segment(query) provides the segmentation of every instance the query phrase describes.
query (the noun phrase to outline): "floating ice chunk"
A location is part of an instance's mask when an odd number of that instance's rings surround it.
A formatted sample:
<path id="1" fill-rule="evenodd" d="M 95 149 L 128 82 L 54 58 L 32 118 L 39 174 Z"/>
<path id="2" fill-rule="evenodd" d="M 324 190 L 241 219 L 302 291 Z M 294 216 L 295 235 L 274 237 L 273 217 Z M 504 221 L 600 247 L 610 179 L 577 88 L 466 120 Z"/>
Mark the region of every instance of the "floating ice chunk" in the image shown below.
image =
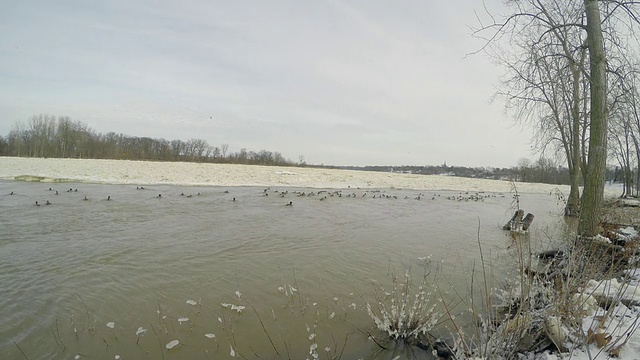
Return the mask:
<path id="1" fill-rule="evenodd" d="M 245 306 L 239 305 L 230 304 L 226 303 L 222 303 L 221 305 L 226 308 L 231 308 L 229 309 L 234 310 L 238 312 L 243 312 L 241 311 L 245 309 Z"/>
<path id="2" fill-rule="evenodd" d="M 168 349 L 172 349 L 173 348 L 179 344 L 179 341 L 177 340 L 174 340 L 170 341 L 170 342 L 166 344 L 166 348 Z"/>
<path id="3" fill-rule="evenodd" d="M 279 286 L 278 289 L 280 292 L 284 292 L 284 287 L 283 286 Z"/>
<path id="4" fill-rule="evenodd" d="M 80 355 L 75 355 L 74 359 L 76 360 L 80 359 Z"/>
<path id="5" fill-rule="evenodd" d="M 355 311 L 356 307 L 356 304 L 354 303 L 350 304 L 349 307 L 352 307 Z"/>
<path id="6" fill-rule="evenodd" d="M 324 351 L 325 350 L 327 352 L 331 351 L 331 348 L 329 347 L 325 347 Z"/>
<path id="7" fill-rule="evenodd" d="M 313 340 L 314 339 L 316 335 L 315 333 L 311 333 L 309 336 L 309 340 Z"/>
<path id="8" fill-rule="evenodd" d="M 197 305 L 197 302 L 193 300 L 187 300 L 186 303 L 190 305 L 195 305 L 193 306 Z"/>
<path id="9" fill-rule="evenodd" d="M 335 312 L 332 312 L 329 316 L 328 318 L 331 319 L 333 319 L 335 316 L 336 315 Z"/>
<path id="10" fill-rule="evenodd" d="M 114 329 L 115 325 L 115 322 L 109 322 L 105 325 L 108 327 L 112 329 Z"/>
<path id="11" fill-rule="evenodd" d="M 337 297 L 333 297 L 333 299 L 332 300 L 336 302 L 338 301 L 338 298 Z"/>
<path id="12" fill-rule="evenodd" d="M 206 335 L 205 333 L 205 337 L 212 339 L 216 337 L 215 334 L 211 333 L 207 333 Z"/>
<path id="13" fill-rule="evenodd" d="M 236 291 L 235 293 L 239 300 L 241 298 L 241 294 L 240 291 Z"/>
<path id="14" fill-rule="evenodd" d="M 136 331 L 136 336 L 140 336 L 139 335 L 144 333 L 147 332 L 147 329 L 143 328 L 144 327 L 139 327 Z"/>
<path id="15" fill-rule="evenodd" d="M 230 355 L 231 357 L 235 357 L 236 355 L 236 354 L 232 346 L 230 344 Z"/>
<path id="16" fill-rule="evenodd" d="M 115 355 L 114 359 L 115 357 L 115 360 L 117 360 L 121 359 L 120 355 Z"/>
<path id="17" fill-rule="evenodd" d="M 189 318 L 185 317 L 180 317 L 182 318 L 178 318 L 178 321 L 181 325 L 184 321 L 185 322 L 189 321 Z"/>
<path id="18" fill-rule="evenodd" d="M 219 318 L 218 316 L 218 320 L 221 324 L 223 322 L 220 316 Z"/>

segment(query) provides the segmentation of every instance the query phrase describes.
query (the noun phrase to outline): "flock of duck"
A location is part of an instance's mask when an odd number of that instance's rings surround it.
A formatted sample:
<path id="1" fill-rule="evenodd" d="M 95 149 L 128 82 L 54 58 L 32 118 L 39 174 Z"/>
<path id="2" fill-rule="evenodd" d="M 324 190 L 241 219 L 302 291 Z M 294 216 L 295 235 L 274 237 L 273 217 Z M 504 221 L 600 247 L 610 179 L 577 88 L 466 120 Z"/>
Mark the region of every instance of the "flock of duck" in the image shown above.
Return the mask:
<path id="1" fill-rule="evenodd" d="M 358 188 L 358 193 L 350 189 L 340 190 L 294 191 L 265 188 L 262 192 L 262 197 L 277 196 L 281 198 L 296 197 L 316 198 L 320 201 L 325 201 L 332 197 L 341 198 L 361 198 L 384 199 L 401 199 L 398 195 L 387 194 L 385 190 L 371 189 L 363 191 Z M 450 201 L 466 202 L 470 201 L 477 202 L 483 202 L 486 198 L 505 197 L 505 194 L 487 194 L 480 192 L 460 192 L 456 195 L 441 197 Z M 424 200 L 429 199 L 429 196 L 421 192 L 414 196 L 405 195 L 403 199 Z M 437 200 L 442 195 L 435 193 L 430 195 L 430 200 Z M 55 195 L 60 195 L 59 191 L 50 187 L 47 189 Z M 77 193 L 78 189 L 70 188 L 64 191 L 70 193 Z M 194 197 L 191 193 L 187 195 L 183 192 L 178 195 L 188 198 Z M 287 206 L 293 206 L 293 201 L 289 201 L 283 205 Z M 147 190 L 142 186 L 136 186 L 136 190 Z M 45 206 L 54 204 L 50 200 L 46 200 Z M 112 199 L 109 194 L 104 200 L 111 201 Z M 41 206 L 40 201 L 35 201 L 35 206 Z M 82 200 L 86 201 L 90 199 L 85 195 Z M 229 190 L 224 190 L 223 194 L 229 194 Z M 15 191 L 11 191 L 9 195 L 16 195 Z M 156 198 L 163 199 L 161 193 Z M 236 197 L 232 197 L 231 201 L 237 201 Z M 194 196 L 201 196 L 200 191 Z"/>
<path id="2" fill-rule="evenodd" d="M 276 190 L 271 191 L 283 199 L 289 195 L 299 197 L 319 197 L 318 201 L 326 201 L 329 197 L 364 198 L 369 197 L 375 199 L 399 199 L 398 195 L 392 195 L 388 194 L 383 190 L 375 190 L 361 191 L 357 193 L 348 189 L 345 194 L 345 190 L 335 190 L 331 191 L 327 190 L 309 191 L 292 191 L 290 194 L 289 190 L 282 191 Z M 479 192 L 472 193 L 466 192 L 461 192 L 457 195 L 453 196 L 447 196 L 445 199 L 453 201 L 464 201 L 483 202 L 486 198 L 501 197 L 506 196 L 502 194 L 487 194 Z M 414 197 L 404 196 L 404 199 L 412 199 L 417 200 L 428 199 L 428 196 L 421 192 Z M 431 201 L 440 198 L 440 194 L 431 194 Z M 268 197 L 270 188 L 263 189 L 263 196 Z M 286 206 L 293 206 L 292 201 L 286 204 Z"/>

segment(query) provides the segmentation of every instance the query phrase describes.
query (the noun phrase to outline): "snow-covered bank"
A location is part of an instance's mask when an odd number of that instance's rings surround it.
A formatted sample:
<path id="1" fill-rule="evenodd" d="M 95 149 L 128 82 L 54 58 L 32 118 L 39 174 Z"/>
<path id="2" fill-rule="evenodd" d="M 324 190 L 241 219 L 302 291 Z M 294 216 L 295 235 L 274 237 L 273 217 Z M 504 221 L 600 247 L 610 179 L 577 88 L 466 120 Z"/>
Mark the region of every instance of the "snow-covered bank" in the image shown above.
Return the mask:
<path id="1" fill-rule="evenodd" d="M 621 283 L 616 279 L 600 281 L 590 280 L 582 295 L 584 299 L 599 296 L 615 299 L 611 301 L 611 307 L 606 310 L 596 305 L 588 305 L 589 301 L 582 302 L 589 312 L 582 320 L 581 328 L 584 334 L 591 334 L 585 347 L 575 349 L 568 354 L 559 355 L 541 354 L 530 356 L 538 359 L 553 360 L 567 358 L 578 360 L 590 360 L 596 358 L 617 358 L 623 360 L 634 360 L 640 358 L 640 334 L 637 330 L 640 325 L 640 309 L 637 305 L 640 301 L 640 282 L 639 277 L 640 269 L 635 268 L 625 271 L 627 282 Z"/>
<path id="2" fill-rule="evenodd" d="M 327 188 L 396 188 L 426 190 L 481 191 L 509 193 L 511 185 L 508 181 L 464 178 L 447 176 L 406 174 L 377 172 L 307 168 L 176 162 L 158 162 L 85 159 L 53 159 L 0 157 L 0 178 L 12 180 L 20 179 L 27 180 L 31 177 L 40 177 L 44 179 L 31 178 L 31 180 L 50 181 L 69 181 L 118 184 L 160 184 L 222 186 L 285 186 Z M 567 195 L 569 187 L 545 184 L 517 183 L 518 191 L 524 193 L 550 193 L 558 190 Z"/>

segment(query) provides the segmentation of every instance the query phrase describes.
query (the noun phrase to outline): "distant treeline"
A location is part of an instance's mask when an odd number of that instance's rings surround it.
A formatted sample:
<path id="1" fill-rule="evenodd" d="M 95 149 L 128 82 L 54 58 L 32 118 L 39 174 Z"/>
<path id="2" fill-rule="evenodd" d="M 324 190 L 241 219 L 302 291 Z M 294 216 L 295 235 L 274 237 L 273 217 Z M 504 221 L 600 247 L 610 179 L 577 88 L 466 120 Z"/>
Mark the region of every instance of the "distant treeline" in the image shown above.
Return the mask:
<path id="1" fill-rule="evenodd" d="M 185 141 L 130 136 L 111 132 L 104 134 L 94 131 L 86 124 L 80 121 L 74 121 L 65 116 L 41 115 L 32 116 L 28 122 L 16 122 L 6 137 L 0 136 L 0 156 L 55 158 L 83 158 L 106 159 L 207 162 L 286 166 L 301 165 L 283 157 L 281 153 L 264 150 L 257 152 L 242 149 L 238 152 L 229 152 L 227 144 L 212 146 L 202 139 L 192 139 Z"/>
<path id="2" fill-rule="evenodd" d="M 531 182 L 557 184 L 569 184 L 569 176 L 568 169 L 561 167 L 542 167 L 534 164 L 523 167 L 502 168 L 492 167 L 475 167 L 449 166 L 445 165 L 429 166 L 375 166 L 353 167 L 348 166 L 332 167 L 334 168 L 369 171 L 378 171 L 404 173 L 427 175 L 438 175 L 501 180 L 524 182 Z"/>
<path id="3" fill-rule="evenodd" d="M 536 161 L 521 159 L 517 166 L 509 168 L 447 166 L 446 164 L 434 166 L 369 166 L 359 167 L 353 166 L 307 165 L 301 155 L 297 163 L 283 157 L 281 153 L 264 150 L 257 152 L 242 149 L 237 152 L 229 152 L 227 144 L 212 146 L 202 139 L 172 140 L 130 136 L 111 132 L 104 134 L 95 131 L 81 121 L 74 121 L 65 116 L 38 115 L 33 117 L 28 121 L 15 123 L 7 136 L 0 136 L 0 156 L 32 157 L 113 159 L 132 160 L 181 161 L 285 166 L 307 166 L 325 168 L 388 172 L 397 172 L 428 175 L 440 175 L 556 184 L 569 184 L 569 172 L 567 168 L 558 166 L 550 159 L 541 158 Z M 609 169 L 607 173 L 607 179 L 614 180 L 623 178 L 619 170 Z"/>
<path id="4" fill-rule="evenodd" d="M 519 161 L 518 165 L 510 168 L 488 167 L 471 167 L 439 165 L 413 166 L 408 165 L 402 166 L 366 166 L 362 167 L 348 166 L 322 166 L 328 168 L 369 171 L 394 172 L 427 175 L 439 175 L 501 180 L 520 182 L 542 183 L 562 185 L 569 185 L 569 171 L 566 167 L 558 166 L 550 159 L 542 157 L 535 161 L 524 158 Z M 621 179 L 620 171 L 617 169 L 607 169 L 606 179 L 616 181 Z"/>

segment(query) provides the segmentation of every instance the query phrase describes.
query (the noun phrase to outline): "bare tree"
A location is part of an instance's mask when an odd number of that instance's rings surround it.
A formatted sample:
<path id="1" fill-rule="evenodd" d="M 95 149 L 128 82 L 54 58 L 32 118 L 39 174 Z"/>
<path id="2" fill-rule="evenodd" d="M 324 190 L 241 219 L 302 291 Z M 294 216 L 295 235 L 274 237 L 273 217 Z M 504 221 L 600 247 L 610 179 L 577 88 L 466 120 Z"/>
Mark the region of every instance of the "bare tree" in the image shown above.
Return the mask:
<path id="1" fill-rule="evenodd" d="M 575 66 L 572 76 L 588 76 L 589 104 L 582 102 L 583 114 L 589 113 L 589 136 L 588 153 L 582 157 L 582 166 L 586 165 L 585 185 L 582 200 L 578 233 L 584 236 L 593 236 L 598 233 L 603 199 L 607 152 L 607 133 L 608 129 L 607 106 L 606 55 L 623 45 L 615 35 L 617 27 L 623 17 L 629 20 L 630 27 L 636 25 L 638 17 L 638 3 L 633 1 L 625 2 L 610 0 L 603 1 L 591 0 L 568 0 L 560 2 L 553 0 L 524 0 L 506 2 L 514 8 L 513 14 L 498 22 L 492 17 L 492 23 L 487 26 L 481 25 L 476 34 L 487 34 L 488 45 L 505 35 L 510 36 L 517 43 L 522 43 L 521 38 L 537 40 L 530 45 L 544 45 L 543 49 L 551 49 L 540 54 L 545 57 L 557 55 L 566 58 L 570 69 Z M 587 49 L 589 67 L 579 68 L 580 58 L 575 56 L 582 49 Z M 574 77 L 572 84 L 572 94 L 580 93 L 579 82 Z M 569 111 L 574 116 L 580 107 L 574 100 Z M 572 127 L 573 138 L 572 145 L 577 139 L 575 127 Z M 578 150 L 575 146 L 570 153 L 573 159 Z M 609 47 L 605 50 L 605 41 L 604 34 L 607 34 Z M 602 17 L 598 2 L 603 4 L 604 17 Z M 587 133 L 586 127 L 582 127 L 582 134 Z M 574 173 L 578 162 L 574 160 Z M 553 44 L 560 48 L 553 49 Z M 583 145 L 582 154 L 586 153 Z M 535 36 L 530 36 L 533 31 Z"/>
<path id="2" fill-rule="evenodd" d="M 509 43 L 510 51 L 506 51 L 500 46 L 491 46 L 488 53 L 506 69 L 506 75 L 503 80 L 501 88 L 496 95 L 506 100 L 506 106 L 518 122 L 534 125 L 536 150 L 543 156 L 551 149 L 556 156 L 560 154 L 565 158 L 570 175 L 571 190 L 565 208 L 565 216 L 578 216 L 580 199 L 579 194 L 581 158 L 581 130 L 584 126 L 584 115 L 581 111 L 584 100 L 582 91 L 586 52 L 584 34 L 577 28 L 559 25 L 564 23 L 580 21 L 581 15 L 576 9 L 575 1 L 542 3 L 538 1 L 517 1 L 519 16 L 529 13 L 534 20 L 526 23 L 526 27 L 515 23 L 513 29 L 517 34 L 511 37 Z"/>
<path id="3" fill-rule="evenodd" d="M 227 157 L 229 145 L 227 144 L 223 144 L 219 147 L 221 148 L 222 158 L 226 158 Z"/>
<path id="4" fill-rule="evenodd" d="M 633 84 L 627 93 L 628 114 L 628 119 L 630 120 L 633 131 L 631 133 L 635 151 L 636 159 L 636 196 L 640 195 L 640 110 L 638 102 L 640 100 L 640 96 L 638 95 L 637 78 L 639 74 L 635 72 L 632 74 Z"/>
<path id="5" fill-rule="evenodd" d="M 634 126 L 635 120 L 635 94 L 637 91 L 634 79 L 636 71 L 631 71 L 625 74 L 623 69 L 618 69 L 615 76 L 610 76 L 610 80 L 615 79 L 622 85 L 618 86 L 609 86 L 609 107 L 608 111 L 609 117 L 609 143 L 613 145 L 609 147 L 610 157 L 615 159 L 622 169 L 623 185 L 623 191 L 622 196 L 633 196 L 634 181 L 633 174 L 633 165 L 637 162 L 639 148 L 638 141 L 637 127 Z"/>
<path id="6" fill-rule="evenodd" d="M 26 154 L 24 153 L 26 144 L 27 132 L 25 127 L 23 123 L 17 122 L 12 125 L 12 128 L 8 135 L 8 144 L 10 149 L 9 153 L 14 156 L 23 156 Z"/>
<path id="7" fill-rule="evenodd" d="M 222 149 L 210 146 L 205 139 L 192 139 L 188 141 L 159 139 L 147 137 L 134 137 L 112 132 L 105 134 L 97 133 L 81 121 L 73 121 L 68 117 L 62 116 L 57 118 L 49 115 L 35 115 L 26 122 L 16 122 L 6 138 L 0 136 L 0 155 L 44 157 L 107 158 L 120 159 L 153 160 L 234 162 L 268 165 L 294 165 L 292 161 L 285 159 L 281 153 L 263 150 L 258 153 L 254 152 L 248 153 L 245 148 L 236 154 L 228 154 L 228 144 L 223 144 Z M 222 152 L 226 158 L 220 157 Z"/>

